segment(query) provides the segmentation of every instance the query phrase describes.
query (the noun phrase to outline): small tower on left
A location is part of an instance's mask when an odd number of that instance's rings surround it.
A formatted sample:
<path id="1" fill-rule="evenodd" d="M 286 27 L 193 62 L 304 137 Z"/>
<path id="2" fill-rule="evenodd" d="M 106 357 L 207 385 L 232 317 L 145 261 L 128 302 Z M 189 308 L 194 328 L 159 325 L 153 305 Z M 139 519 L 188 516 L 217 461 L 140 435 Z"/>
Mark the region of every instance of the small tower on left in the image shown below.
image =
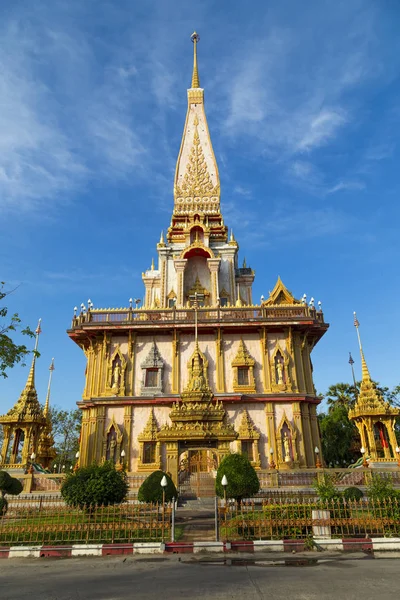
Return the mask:
<path id="1" fill-rule="evenodd" d="M 35 368 L 39 337 L 41 330 L 40 319 L 36 331 L 36 338 L 32 362 L 25 386 L 16 404 L 4 415 L 0 416 L 0 424 L 3 428 L 4 438 L 0 456 L 0 469 L 26 469 L 30 463 L 42 457 L 37 456 L 42 433 L 50 434 L 52 443 L 54 443 L 49 429 L 49 418 L 40 405 L 35 386 Z M 46 454 L 54 455 L 49 448 Z M 46 401 L 47 412 L 48 414 L 48 401 Z M 45 469 L 49 464 L 42 464 Z"/>

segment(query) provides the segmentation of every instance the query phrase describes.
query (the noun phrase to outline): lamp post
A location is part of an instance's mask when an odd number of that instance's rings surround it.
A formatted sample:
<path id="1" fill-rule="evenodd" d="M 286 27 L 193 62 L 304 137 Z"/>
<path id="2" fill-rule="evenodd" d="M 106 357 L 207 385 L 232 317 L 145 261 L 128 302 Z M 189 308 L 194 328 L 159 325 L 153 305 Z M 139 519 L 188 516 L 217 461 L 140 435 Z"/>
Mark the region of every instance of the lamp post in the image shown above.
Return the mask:
<path id="1" fill-rule="evenodd" d="M 226 523 L 227 519 L 227 490 L 228 480 L 225 474 L 224 474 L 221 480 L 221 485 L 223 486 L 224 492 L 224 511 L 225 531 L 225 537 L 227 534 L 227 527 Z"/>
<path id="2" fill-rule="evenodd" d="M 79 450 L 78 450 L 75 455 L 76 461 L 74 468 L 74 471 L 77 471 L 79 468 L 79 462 L 80 454 Z"/>
<path id="3" fill-rule="evenodd" d="M 362 464 L 363 468 L 367 468 L 368 467 L 368 463 L 365 455 L 366 451 L 364 447 L 361 447 L 360 451 L 362 455 L 363 460 Z"/>
<path id="4" fill-rule="evenodd" d="M 164 475 L 160 483 L 160 484 L 162 488 L 162 542 L 164 542 L 164 537 L 165 517 L 165 489 L 168 483 L 167 480 L 166 476 Z"/>
<path id="5" fill-rule="evenodd" d="M 315 446 L 314 453 L 315 451 L 316 463 L 316 468 L 321 468 L 322 466 L 319 455 L 320 451 L 318 447 L 319 446 Z"/>
<path id="6" fill-rule="evenodd" d="M 36 458 L 36 456 L 35 452 L 32 452 L 32 454 L 30 456 L 31 465 L 30 463 L 29 473 L 33 474 L 34 470 L 33 464 Z"/>
<path id="7" fill-rule="evenodd" d="M 270 455 L 270 459 L 269 464 L 270 469 L 275 469 L 276 467 L 276 463 L 275 465 L 273 454 L 274 456 L 274 451 L 272 447 L 271 447 L 269 451 Z"/>
<path id="8" fill-rule="evenodd" d="M 124 450 L 122 450 L 120 454 L 119 470 L 120 469 L 121 471 L 124 467 L 124 459 L 126 454 Z"/>
<path id="9" fill-rule="evenodd" d="M 56 473 L 57 465 L 58 464 L 54 464 L 53 467 L 54 473 Z"/>

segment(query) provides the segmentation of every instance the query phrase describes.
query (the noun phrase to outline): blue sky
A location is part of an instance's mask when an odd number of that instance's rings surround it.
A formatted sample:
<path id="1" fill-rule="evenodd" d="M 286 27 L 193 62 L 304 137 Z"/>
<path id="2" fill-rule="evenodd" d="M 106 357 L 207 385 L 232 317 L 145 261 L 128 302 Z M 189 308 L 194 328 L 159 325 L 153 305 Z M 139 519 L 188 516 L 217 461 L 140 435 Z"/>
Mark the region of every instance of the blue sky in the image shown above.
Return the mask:
<path id="1" fill-rule="evenodd" d="M 347 353 L 351 350 L 360 369 L 352 312 L 357 310 L 366 357 L 373 377 L 389 387 L 399 383 L 399 199 L 400 51 L 400 5 L 390 1 L 241 1 L 186 1 L 16 0 L 0 8 L 0 278 L 17 289 L 8 299 L 8 306 L 33 327 L 42 316 L 41 355 L 37 368 L 37 389 L 44 402 L 50 359 L 55 356 L 52 401 L 70 409 L 81 396 L 85 366 L 83 353 L 66 335 L 75 306 L 91 298 L 96 307 L 126 306 L 130 297 L 143 296 L 141 273 L 150 265 L 161 230 L 168 227 L 173 204 L 173 175 L 184 123 L 192 65 L 191 32 L 200 32 L 199 67 L 210 131 L 220 171 L 223 211 L 226 224 L 234 229 L 242 255 L 255 270 L 254 298 L 271 291 L 278 275 L 298 298 L 305 293 L 322 301 L 326 320 L 332 325 L 313 353 L 315 382 L 322 393 L 330 383 L 350 379 Z M 3 413 L 17 400 L 28 371 L 16 366 L 0 384 L 0 408 Z"/>

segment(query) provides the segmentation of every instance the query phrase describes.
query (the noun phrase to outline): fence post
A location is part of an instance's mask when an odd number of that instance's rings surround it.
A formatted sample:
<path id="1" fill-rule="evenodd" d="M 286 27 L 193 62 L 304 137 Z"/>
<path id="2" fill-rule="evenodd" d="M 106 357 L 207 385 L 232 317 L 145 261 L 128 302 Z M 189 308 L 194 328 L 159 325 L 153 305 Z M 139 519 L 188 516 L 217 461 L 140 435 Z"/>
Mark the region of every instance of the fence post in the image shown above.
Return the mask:
<path id="1" fill-rule="evenodd" d="M 218 498 L 219 497 L 215 496 L 215 541 L 218 542 L 219 540 L 219 519 L 218 502 Z"/>
<path id="2" fill-rule="evenodd" d="M 271 472 L 271 486 L 274 487 L 279 487 L 279 473 L 277 469 L 273 469 Z"/>
<path id="3" fill-rule="evenodd" d="M 25 477 L 23 492 L 24 490 L 24 493 L 31 493 L 33 486 L 33 482 L 34 474 L 32 473 L 27 473 Z"/>
<path id="4" fill-rule="evenodd" d="M 172 500 L 172 506 L 171 525 L 171 542 L 174 542 L 175 540 L 175 497 L 173 497 Z"/>

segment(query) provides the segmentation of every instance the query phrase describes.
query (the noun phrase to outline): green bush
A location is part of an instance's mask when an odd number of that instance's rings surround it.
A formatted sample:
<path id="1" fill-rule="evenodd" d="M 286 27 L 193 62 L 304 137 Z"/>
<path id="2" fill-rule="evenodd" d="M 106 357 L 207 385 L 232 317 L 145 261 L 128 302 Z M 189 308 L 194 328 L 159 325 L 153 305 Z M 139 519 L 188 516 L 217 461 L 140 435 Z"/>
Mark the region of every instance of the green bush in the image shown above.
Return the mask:
<path id="1" fill-rule="evenodd" d="M 9 473 L 5 471 L 0 471 L 0 494 L 1 492 L 0 501 L 0 515 L 5 514 L 7 511 L 8 504 L 5 497 L 8 493 L 8 495 L 18 495 L 23 491 L 23 486 L 21 482 L 17 479 L 9 475 Z"/>
<path id="2" fill-rule="evenodd" d="M 177 499 L 178 493 L 176 488 L 172 480 L 169 475 L 160 470 L 152 472 L 141 485 L 138 492 L 138 499 L 140 502 L 157 503 L 162 503 L 163 497 L 163 489 L 161 485 L 161 479 L 165 476 L 167 480 L 167 485 L 165 488 L 165 501 L 170 502 L 173 498 Z"/>
<path id="3" fill-rule="evenodd" d="M 320 477 L 313 482 L 313 486 L 318 496 L 319 500 L 325 502 L 335 500 L 341 498 L 341 494 L 338 489 L 334 485 L 332 476 L 327 473 L 323 473 Z"/>
<path id="4" fill-rule="evenodd" d="M 246 456 L 239 454 L 232 454 L 225 457 L 221 462 L 218 469 L 216 479 L 216 492 L 219 497 L 224 497 L 224 489 L 221 483 L 222 477 L 225 475 L 228 481 L 226 492 L 228 498 L 233 498 L 240 502 L 244 498 L 250 497 L 256 494 L 259 490 L 260 486 L 258 477 L 256 471 L 250 463 Z"/>
<path id="5" fill-rule="evenodd" d="M 353 486 L 346 488 L 343 492 L 343 497 L 348 501 L 360 501 L 363 496 L 364 496 L 363 491 L 358 488 Z"/>
<path id="6" fill-rule="evenodd" d="M 0 497 L 0 517 L 6 514 L 8 507 L 8 503 L 5 497 L 1 496 Z"/>
<path id="7" fill-rule="evenodd" d="M 79 468 L 75 473 L 68 474 L 61 488 L 61 494 L 67 505 L 72 506 L 92 508 L 101 505 L 106 506 L 123 502 L 126 498 L 128 490 L 128 486 L 125 471 L 116 471 L 114 463 L 106 462 L 101 465 L 92 464 L 91 466 Z"/>
<path id="8" fill-rule="evenodd" d="M 367 487 L 367 494 L 369 499 L 373 501 L 378 501 L 399 499 L 399 493 L 394 488 L 393 484 L 392 477 L 382 477 L 380 474 L 372 472 L 370 482 Z"/>

